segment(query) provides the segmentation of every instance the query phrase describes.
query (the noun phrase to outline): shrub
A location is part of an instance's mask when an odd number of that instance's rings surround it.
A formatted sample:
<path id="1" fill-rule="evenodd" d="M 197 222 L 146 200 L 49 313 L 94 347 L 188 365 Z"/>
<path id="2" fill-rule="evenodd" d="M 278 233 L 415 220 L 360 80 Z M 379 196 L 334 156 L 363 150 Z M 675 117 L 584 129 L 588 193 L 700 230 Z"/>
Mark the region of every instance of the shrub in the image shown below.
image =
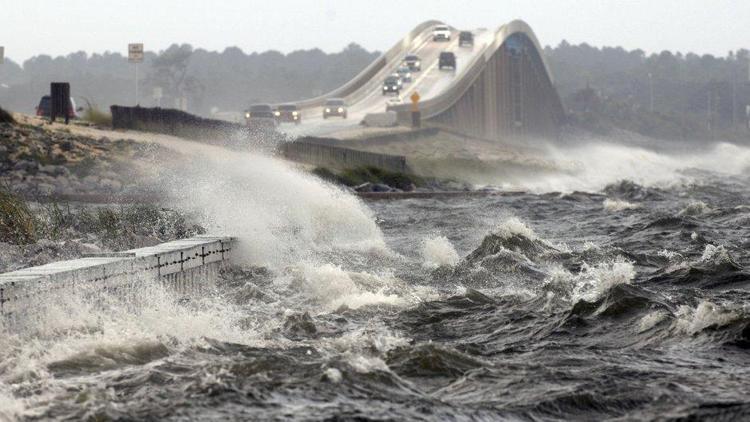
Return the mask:
<path id="1" fill-rule="evenodd" d="M 82 117 L 84 120 L 94 124 L 94 125 L 112 127 L 112 118 L 111 114 L 102 111 L 94 107 L 88 107 L 85 111 Z"/>
<path id="2" fill-rule="evenodd" d="M 15 120 L 12 115 L 8 112 L 1 108 L 0 109 L 0 123 L 5 123 L 16 124 Z"/>

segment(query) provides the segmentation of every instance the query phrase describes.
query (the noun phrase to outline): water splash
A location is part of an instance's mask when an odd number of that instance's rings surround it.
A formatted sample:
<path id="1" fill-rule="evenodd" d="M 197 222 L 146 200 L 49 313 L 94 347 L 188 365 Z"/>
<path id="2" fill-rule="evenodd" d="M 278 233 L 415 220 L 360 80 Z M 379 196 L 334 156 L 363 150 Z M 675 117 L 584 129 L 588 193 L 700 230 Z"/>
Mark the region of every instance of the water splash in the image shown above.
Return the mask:
<path id="1" fill-rule="evenodd" d="M 423 261 L 423 265 L 428 268 L 437 268 L 441 266 L 455 266 L 460 260 L 459 256 L 451 242 L 444 236 L 435 236 L 423 240 L 421 247 L 421 256 Z"/>

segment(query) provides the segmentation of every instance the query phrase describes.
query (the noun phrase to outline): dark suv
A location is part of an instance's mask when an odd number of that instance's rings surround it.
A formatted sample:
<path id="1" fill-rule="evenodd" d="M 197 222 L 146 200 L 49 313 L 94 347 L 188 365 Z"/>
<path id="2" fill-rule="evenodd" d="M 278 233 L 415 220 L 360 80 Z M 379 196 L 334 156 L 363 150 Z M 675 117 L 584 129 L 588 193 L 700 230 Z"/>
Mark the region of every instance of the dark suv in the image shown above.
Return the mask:
<path id="1" fill-rule="evenodd" d="M 441 52 L 439 58 L 439 69 L 441 70 L 445 68 L 450 68 L 456 70 L 456 58 L 454 53 L 450 52 Z"/>
<path id="2" fill-rule="evenodd" d="M 421 61 L 419 57 L 415 55 L 407 55 L 404 60 L 403 64 L 407 67 L 413 72 L 417 72 L 421 71 Z"/>
<path id="3" fill-rule="evenodd" d="M 40 101 L 36 109 L 36 115 L 40 117 L 44 117 L 49 118 L 51 113 L 51 96 L 47 95 L 41 97 Z M 68 111 L 68 119 L 74 119 L 78 118 L 77 112 L 84 110 L 81 108 L 77 108 L 74 100 L 71 96 Z"/>
<path id="4" fill-rule="evenodd" d="M 301 124 L 301 114 L 297 106 L 293 104 L 285 104 L 277 107 L 276 111 L 274 113 L 275 117 L 278 122 L 293 122 L 296 124 Z"/>
<path id="5" fill-rule="evenodd" d="M 398 95 L 400 91 L 400 83 L 399 85 L 400 78 L 397 76 L 388 76 L 384 81 L 382 90 L 383 96 L 390 93 L 394 93 Z"/>
<path id="6" fill-rule="evenodd" d="M 248 126 L 269 127 L 274 127 L 277 125 L 272 107 L 268 104 L 254 104 L 245 112 L 245 116 Z"/>
<path id="7" fill-rule="evenodd" d="M 345 119 L 347 118 L 347 107 L 343 99 L 332 98 L 327 100 L 324 106 L 323 111 L 323 118 L 326 119 L 331 116 L 340 116 Z"/>
<path id="8" fill-rule="evenodd" d="M 472 47 L 474 44 L 474 37 L 472 33 L 468 31 L 461 31 L 459 34 L 459 47 L 466 46 Z"/>

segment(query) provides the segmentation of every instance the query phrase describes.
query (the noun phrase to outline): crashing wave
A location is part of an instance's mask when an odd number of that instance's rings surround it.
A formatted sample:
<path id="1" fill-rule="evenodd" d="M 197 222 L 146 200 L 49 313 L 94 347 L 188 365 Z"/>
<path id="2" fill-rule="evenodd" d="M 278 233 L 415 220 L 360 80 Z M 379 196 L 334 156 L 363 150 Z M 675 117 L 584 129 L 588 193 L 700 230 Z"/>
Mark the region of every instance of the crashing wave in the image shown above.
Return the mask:
<path id="1" fill-rule="evenodd" d="M 678 215 L 693 216 L 697 216 L 709 213 L 714 210 L 704 202 L 699 200 L 695 200 L 697 201 L 692 201 L 686 205 L 684 209 L 680 211 Z"/>
<path id="2" fill-rule="evenodd" d="M 736 310 L 727 308 L 708 301 L 702 301 L 695 308 L 685 305 L 679 307 L 676 313 L 677 318 L 675 324 L 676 328 L 681 331 L 688 334 L 695 334 L 704 330 L 710 327 L 718 328 L 726 326 L 738 320 L 742 317 L 741 313 Z"/>
<path id="3" fill-rule="evenodd" d="M 617 212 L 621 211 L 626 210 L 636 209 L 640 207 L 640 204 L 632 203 L 627 201 L 607 198 L 603 201 L 602 205 L 605 210 L 609 212 Z"/>
<path id="4" fill-rule="evenodd" d="M 421 248 L 421 254 L 424 266 L 430 268 L 437 268 L 443 266 L 454 266 L 460 261 L 460 257 L 451 243 L 445 236 L 438 236 L 425 239 L 422 243 Z"/>
<path id="5" fill-rule="evenodd" d="M 489 235 L 484 238 L 480 246 L 471 253 L 466 259 L 470 263 L 477 262 L 489 256 L 496 255 L 504 251 L 508 251 L 523 255 L 532 260 L 541 256 L 560 252 L 557 248 L 553 247 L 549 242 L 539 238 L 534 231 L 516 217 L 513 217 L 508 219 Z"/>
<path id="6" fill-rule="evenodd" d="M 631 283 L 636 274 L 633 264 L 619 257 L 609 262 L 605 262 L 594 265 L 583 263 L 579 273 L 574 274 L 560 267 L 554 269 L 544 283 L 544 289 L 554 293 L 558 296 L 576 302 L 582 300 L 590 302 L 596 301 L 612 288 L 618 285 Z"/>
<path id="7" fill-rule="evenodd" d="M 661 198 L 662 194 L 655 189 L 642 186 L 630 180 L 622 180 L 616 183 L 608 185 L 602 191 L 611 197 L 632 201 L 636 201 L 653 200 Z"/>

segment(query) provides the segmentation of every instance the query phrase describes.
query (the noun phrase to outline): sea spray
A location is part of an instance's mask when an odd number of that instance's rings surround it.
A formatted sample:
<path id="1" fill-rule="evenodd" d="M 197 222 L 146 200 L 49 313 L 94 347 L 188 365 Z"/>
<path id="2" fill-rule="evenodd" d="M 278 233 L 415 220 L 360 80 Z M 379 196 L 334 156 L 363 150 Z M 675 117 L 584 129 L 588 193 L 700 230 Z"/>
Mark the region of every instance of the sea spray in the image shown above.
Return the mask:
<path id="1" fill-rule="evenodd" d="M 442 266 L 454 266 L 459 262 L 460 258 L 450 241 L 444 236 L 437 236 L 424 239 L 421 246 L 421 255 L 424 267 L 435 268 Z"/>
<path id="2" fill-rule="evenodd" d="M 254 153 L 236 153 L 230 156 L 205 156 L 200 163 L 192 163 L 180 177 L 187 188 L 174 191 L 182 207 L 200 210 L 208 219 L 206 224 L 211 232 L 220 232 L 239 237 L 240 251 L 237 258 L 243 263 L 280 268 L 303 259 L 314 260 L 319 254 L 337 250 L 385 250 L 385 243 L 370 210 L 351 194 L 295 169 L 290 163 Z"/>

